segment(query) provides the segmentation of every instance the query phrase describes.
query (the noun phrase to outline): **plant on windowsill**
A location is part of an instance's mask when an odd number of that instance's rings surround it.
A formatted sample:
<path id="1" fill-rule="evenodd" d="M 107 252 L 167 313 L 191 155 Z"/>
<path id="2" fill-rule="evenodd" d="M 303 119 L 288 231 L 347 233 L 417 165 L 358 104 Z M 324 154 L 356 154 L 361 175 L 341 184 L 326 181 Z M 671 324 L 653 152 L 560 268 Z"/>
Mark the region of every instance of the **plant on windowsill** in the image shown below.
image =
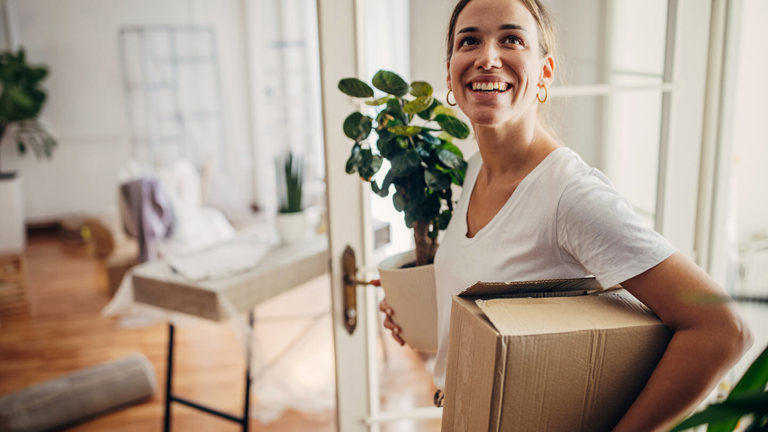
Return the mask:
<path id="1" fill-rule="evenodd" d="M 278 195 L 278 213 L 276 221 L 278 231 L 283 244 L 292 244 L 302 239 L 305 233 L 306 219 L 302 205 L 302 192 L 304 172 L 303 158 L 289 151 L 276 160 L 276 164 Z"/>
<path id="2" fill-rule="evenodd" d="M 37 119 L 47 97 L 40 84 L 47 74 L 47 69 L 42 66 L 34 66 L 27 64 L 24 49 L 19 49 L 16 53 L 9 51 L 0 52 L 0 155 L 3 143 L 12 141 L 23 156 L 30 148 L 39 159 L 51 158 L 56 142 L 39 123 Z M 4 172 L 0 163 L 0 239 L 0 249 L 16 250 L 24 248 L 24 229 L 23 198 L 20 179 L 16 172 Z"/>
<path id="3" fill-rule="evenodd" d="M 422 81 L 415 81 L 409 84 L 393 72 L 380 70 L 373 76 L 371 84 L 386 95 L 374 99 L 374 91 L 368 84 L 356 78 L 343 78 L 337 86 L 343 93 L 356 98 L 366 98 L 365 103 L 376 113 L 370 116 L 365 112 L 354 112 L 345 119 L 343 126 L 344 134 L 354 141 L 345 169 L 348 174 L 357 173 L 363 181 L 370 182 L 373 192 L 382 197 L 388 196 L 393 186 L 392 202 L 397 211 L 403 212 L 406 226 L 414 230 L 415 251 L 390 258 L 380 264 L 379 272 L 388 303 L 398 312 L 398 323 L 403 330 L 402 336 L 413 348 L 432 352 L 436 347 L 436 308 L 434 296 L 434 277 L 432 265 L 438 245 L 438 233 L 447 227 L 453 212 L 452 184 L 462 186 L 467 164 L 460 149 L 453 144 L 453 138 L 465 139 L 469 134 L 469 127 L 455 116 L 454 112 L 434 98 L 432 85 Z M 385 158 L 391 166 L 379 184 L 373 177 L 380 170 Z M 416 258 L 414 270 L 400 268 Z M 369 136 L 373 130 L 377 134 L 374 147 Z"/>

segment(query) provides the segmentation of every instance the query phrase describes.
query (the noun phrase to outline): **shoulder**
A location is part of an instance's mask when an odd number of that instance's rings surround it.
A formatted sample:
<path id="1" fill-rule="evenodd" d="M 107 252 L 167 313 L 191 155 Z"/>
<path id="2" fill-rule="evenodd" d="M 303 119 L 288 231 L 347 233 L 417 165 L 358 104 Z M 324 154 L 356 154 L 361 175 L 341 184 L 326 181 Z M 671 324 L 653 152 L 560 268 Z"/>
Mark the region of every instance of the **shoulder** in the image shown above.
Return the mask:
<path id="1" fill-rule="evenodd" d="M 467 170 L 477 170 L 482 163 L 482 159 L 481 155 L 479 151 L 476 151 L 470 158 L 469 157 Z"/>

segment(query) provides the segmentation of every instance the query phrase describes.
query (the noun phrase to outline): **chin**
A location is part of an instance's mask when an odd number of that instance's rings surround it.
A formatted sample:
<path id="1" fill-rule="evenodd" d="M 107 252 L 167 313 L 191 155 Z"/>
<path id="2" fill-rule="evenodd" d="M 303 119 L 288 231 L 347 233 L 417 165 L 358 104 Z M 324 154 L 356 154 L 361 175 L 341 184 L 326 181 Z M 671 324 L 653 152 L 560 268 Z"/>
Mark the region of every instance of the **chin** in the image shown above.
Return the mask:
<path id="1" fill-rule="evenodd" d="M 473 125 L 482 126 L 491 126 L 500 124 L 505 122 L 505 118 L 501 116 L 498 112 L 491 110 L 484 110 L 480 112 L 466 113 L 468 117 Z"/>

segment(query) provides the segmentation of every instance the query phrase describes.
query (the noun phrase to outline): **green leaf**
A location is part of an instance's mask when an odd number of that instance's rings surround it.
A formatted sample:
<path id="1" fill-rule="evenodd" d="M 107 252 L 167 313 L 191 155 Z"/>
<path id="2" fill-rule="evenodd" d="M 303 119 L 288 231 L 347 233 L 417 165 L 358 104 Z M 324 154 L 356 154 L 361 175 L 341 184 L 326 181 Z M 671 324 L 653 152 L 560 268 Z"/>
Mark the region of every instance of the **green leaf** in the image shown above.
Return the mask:
<path id="1" fill-rule="evenodd" d="M 396 98 L 391 98 L 387 103 L 387 112 L 394 117 L 403 124 L 407 123 L 407 119 L 402 107 L 398 99 Z"/>
<path id="2" fill-rule="evenodd" d="M 704 410 L 693 415 L 677 425 L 669 432 L 682 431 L 701 425 L 716 421 L 728 420 L 735 419 L 737 423 L 741 416 L 741 414 L 732 410 L 715 405 L 712 405 Z"/>
<path id="3" fill-rule="evenodd" d="M 398 75 L 393 72 L 383 70 L 379 70 L 372 79 L 373 86 L 380 90 L 398 97 L 405 95 L 408 91 L 410 86 Z"/>
<path id="4" fill-rule="evenodd" d="M 447 142 L 452 143 L 452 142 L 454 138 L 453 136 L 445 132 L 441 132 L 438 136 L 438 138 L 442 140 Z"/>
<path id="5" fill-rule="evenodd" d="M 405 104 L 403 109 L 406 113 L 413 114 L 423 111 L 427 109 L 431 106 L 433 102 L 433 98 L 430 96 L 422 96 L 415 99 Z"/>
<path id="6" fill-rule="evenodd" d="M 440 106 L 440 102 L 433 98 L 433 101 L 431 105 L 426 109 L 422 111 L 417 113 L 417 115 L 421 118 L 425 120 L 431 120 L 434 110 L 436 107 Z"/>
<path id="7" fill-rule="evenodd" d="M 442 174 L 436 171 L 428 170 L 424 170 L 424 179 L 428 187 L 433 190 L 438 191 L 442 190 L 449 187 L 450 183 L 449 179 Z"/>
<path id="8" fill-rule="evenodd" d="M 768 383 L 768 346 L 756 359 L 745 373 L 741 379 L 734 388 L 729 397 L 764 389 Z"/>
<path id="9" fill-rule="evenodd" d="M 374 180 L 372 183 L 372 190 L 377 194 L 382 197 L 386 197 L 388 195 L 391 184 L 392 184 L 393 176 L 391 170 L 385 175 L 380 188 Z"/>
<path id="10" fill-rule="evenodd" d="M 369 101 L 367 101 L 363 102 L 367 105 L 372 106 L 377 106 L 382 105 L 388 102 L 391 98 L 391 96 L 385 96 L 383 97 L 379 98 Z"/>
<path id="11" fill-rule="evenodd" d="M 439 149 L 437 152 L 438 159 L 445 165 L 450 168 L 455 169 L 460 169 L 465 167 L 466 163 L 463 159 L 452 152 L 446 149 Z"/>
<path id="12" fill-rule="evenodd" d="M 423 179 L 423 174 L 417 177 L 414 175 L 409 184 L 407 189 L 408 193 L 409 201 L 415 206 L 420 206 L 426 198 L 427 194 L 427 190 L 426 185 Z M 419 213 L 415 219 L 423 219 Z"/>
<path id="13" fill-rule="evenodd" d="M 461 158 L 463 158 L 463 154 L 459 148 L 455 145 L 449 142 L 444 142 L 446 143 L 442 143 L 439 147 L 443 149 L 447 150 Z"/>
<path id="14" fill-rule="evenodd" d="M 435 115 L 444 114 L 449 116 L 456 117 L 456 114 L 454 110 L 449 107 L 441 105 L 434 108 L 433 111 Z"/>
<path id="15" fill-rule="evenodd" d="M 347 174 L 351 174 L 357 171 L 358 167 L 362 162 L 361 147 L 357 143 L 353 145 L 350 156 L 347 161 L 345 167 L 345 171 Z"/>
<path id="16" fill-rule="evenodd" d="M 377 141 L 377 147 L 380 154 L 384 157 L 389 159 L 395 154 L 402 150 L 398 143 L 395 139 L 386 139 L 381 137 L 381 134 L 380 137 Z"/>
<path id="17" fill-rule="evenodd" d="M 375 174 L 375 172 L 379 168 L 374 166 L 375 162 L 374 161 L 375 157 L 372 152 L 370 148 L 364 148 L 360 150 L 361 157 L 361 161 L 358 167 L 358 172 L 360 176 L 363 181 L 370 181 L 371 177 Z M 378 166 L 380 167 L 381 164 L 379 160 Z"/>
<path id="18" fill-rule="evenodd" d="M 374 94 L 373 89 L 364 82 L 356 78 L 345 78 L 340 80 L 338 86 L 339 90 L 348 95 L 354 97 L 372 97 Z"/>
<path id="19" fill-rule="evenodd" d="M 34 108 L 34 102 L 30 95 L 26 93 L 21 89 L 17 87 L 13 86 L 7 86 L 6 91 L 11 101 L 16 105 L 23 109 L 28 110 Z"/>
<path id="20" fill-rule="evenodd" d="M 738 396 L 765 389 L 768 382 L 768 346 L 757 358 L 751 365 L 733 389 L 726 400 L 726 402 Z M 738 422 L 738 418 L 727 421 L 722 421 L 709 424 L 706 432 L 728 432 L 733 431 Z"/>
<path id="21" fill-rule="evenodd" d="M 18 150 L 20 154 L 24 155 L 26 152 L 26 147 L 24 143 L 20 140 L 17 143 Z"/>
<path id="22" fill-rule="evenodd" d="M 411 87 L 410 94 L 416 97 L 421 97 L 432 96 L 433 92 L 433 88 L 429 83 L 422 81 L 415 81 L 411 83 Z"/>
<path id="23" fill-rule="evenodd" d="M 439 223 L 440 230 L 441 229 L 446 229 L 449 223 L 452 216 L 452 214 L 451 210 L 443 210 L 440 214 L 438 223 Z"/>
<path id="24" fill-rule="evenodd" d="M 427 132 L 423 131 L 419 135 L 420 138 L 426 143 L 431 146 L 437 146 L 441 145 L 441 141 L 436 137 Z"/>
<path id="25" fill-rule="evenodd" d="M 407 202 L 405 198 L 398 192 L 396 192 L 393 196 L 392 198 L 394 207 L 398 211 L 402 211 L 405 209 Z"/>
<path id="26" fill-rule="evenodd" d="M 439 114 L 435 116 L 435 121 L 449 134 L 455 137 L 460 139 L 464 139 L 468 137 L 469 133 L 469 127 L 463 122 L 455 117 L 444 114 Z"/>
<path id="27" fill-rule="evenodd" d="M 722 403 L 710 405 L 704 410 L 693 415 L 673 428 L 672 431 L 681 431 L 696 426 L 704 424 L 713 423 L 738 421 L 744 415 L 752 414 L 765 415 L 768 411 L 768 392 L 762 390 L 730 397 Z"/>
<path id="28" fill-rule="evenodd" d="M 395 134 L 403 136 L 412 136 L 416 135 L 421 132 L 421 128 L 417 126 L 413 126 L 399 125 L 400 126 L 395 126 L 387 128 L 388 131 Z"/>
<path id="29" fill-rule="evenodd" d="M 430 151 L 426 148 L 425 147 L 423 141 L 419 141 L 419 144 L 416 145 L 416 150 L 422 160 L 425 160 L 431 156 Z"/>
<path id="30" fill-rule="evenodd" d="M 398 154 L 391 158 L 391 172 L 395 178 L 407 176 L 415 170 L 419 165 L 421 160 L 415 149 L 409 149 L 404 152 Z"/>
<path id="31" fill-rule="evenodd" d="M 465 178 L 465 168 L 454 170 L 449 173 L 453 184 L 455 184 L 459 186 L 462 186 Z"/>
<path id="32" fill-rule="evenodd" d="M 343 129 L 346 136 L 357 142 L 359 142 L 367 138 L 370 133 L 372 126 L 372 118 L 369 117 L 358 112 L 354 112 L 346 118 L 343 125 Z"/>

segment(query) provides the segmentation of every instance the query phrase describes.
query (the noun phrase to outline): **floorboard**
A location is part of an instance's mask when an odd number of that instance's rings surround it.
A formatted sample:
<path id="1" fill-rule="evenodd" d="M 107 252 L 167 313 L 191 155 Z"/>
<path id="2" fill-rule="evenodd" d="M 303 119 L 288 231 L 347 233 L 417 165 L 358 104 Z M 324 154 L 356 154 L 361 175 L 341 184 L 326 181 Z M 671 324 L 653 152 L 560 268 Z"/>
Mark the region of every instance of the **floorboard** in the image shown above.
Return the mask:
<path id="1" fill-rule="evenodd" d="M 143 353 L 152 363 L 160 389 L 164 387 L 167 326 L 161 323 L 135 328 L 123 328 L 116 320 L 102 317 L 100 311 L 108 301 L 107 276 L 104 261 L 95 258 L 91 247 L 63 237 L 53 230 L 31 233 L 24 255 L 26 287 L 24 304 L 0 305 L 0 396 L 78 369 L 117 359 L 135 352 Z M 233 413 L 241 410 L 244 363 L 241 346 L 230 327 L 211 323 L 202 323 L 181 327 L 177 333 L 177 357 L 174 382 L 176 393 Z M 382 386 L 382 406 L 386 408 L 428 406 L 434 390 L 422 356 L 386 340 L 387 361 L 381 372 Z M 68 429 L 79 432 L 108 431 L 121 432 L 162 430 L 163 398 L 159 391 L 151 400 L 90 419 Z M 275 420 L 267 423 L 252 418 L 251 431 L 336 431 L 335 412 L 332 407 L 316 412 L 286 411 Z M 236 425 L 175 403 L 173 410 L 173 431 L 238 431 Z M 418 422 L 402 421 L 383 426 L 383 432 L 440 430 L 440 420 Z M 299 288 L 299 296 L 311 304 L 316 293 L 329 293 L 327 278 L 319 279 Z M 258 403 L 258 388 L 254 388 L 252 398 Z"/>

